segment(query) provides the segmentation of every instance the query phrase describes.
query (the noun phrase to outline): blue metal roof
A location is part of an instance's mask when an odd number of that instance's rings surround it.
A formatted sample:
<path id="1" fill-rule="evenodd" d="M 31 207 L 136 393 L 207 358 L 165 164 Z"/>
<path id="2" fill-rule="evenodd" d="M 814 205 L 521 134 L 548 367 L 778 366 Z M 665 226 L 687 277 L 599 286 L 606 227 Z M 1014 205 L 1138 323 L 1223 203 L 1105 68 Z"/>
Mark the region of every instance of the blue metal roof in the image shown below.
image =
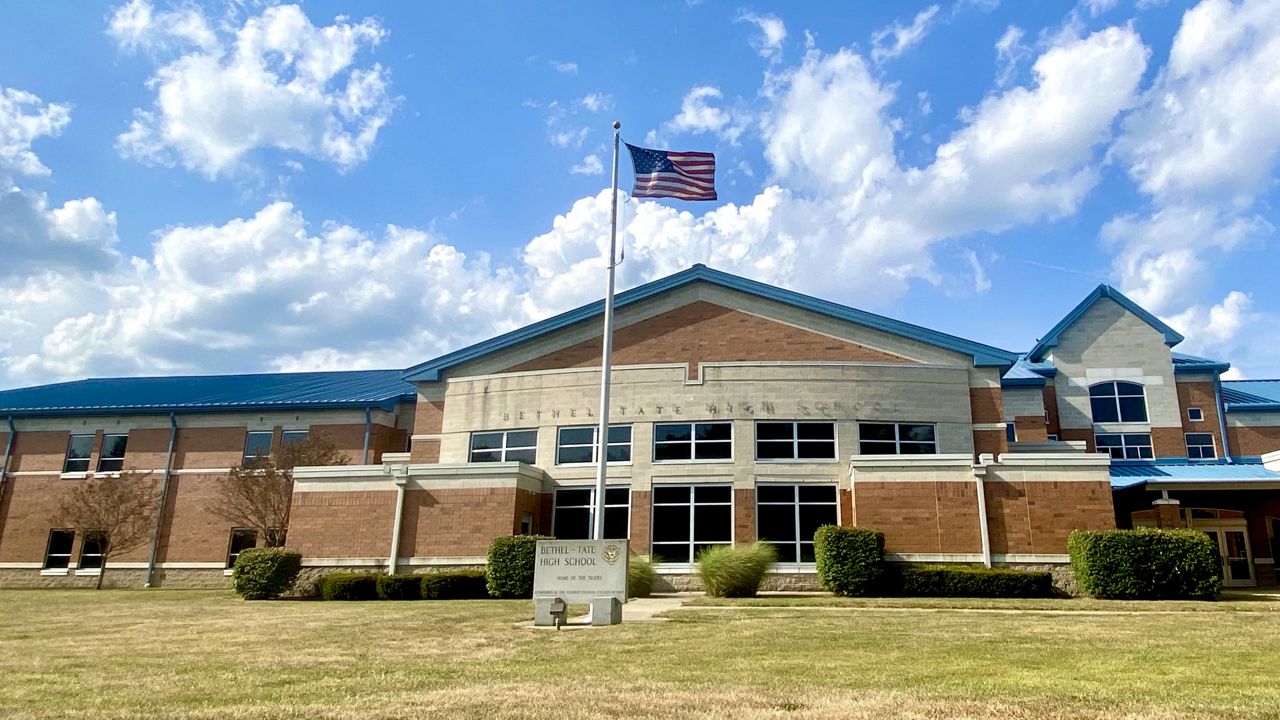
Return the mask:
<path id="1" fill-rule="evenodd" d="M 1166 345 L 1173 346 L 1183 341 L 1184 337 L 1150 313 L 1129 299 L 1113 287 L 1101 283 L 1097 288 L 1049 331 L 1032 349 L 1026 356 L 1033 361 L 1041 361 L 1050 348 L 1056 347 L 1063 332 L 1072 325 L 1097 302 L 1103 298 L 1110 298 L 1137 316 L 1153 328 L 1164 335 Z"/>
<path id="2" fill-rule="evenodd" d="M 1110 477 L 1113 488 L 1125 488 L 1142 484 L 1183 483 L 1239 483 L 1280 482 L 1280 473 L 1266 469 L 1258 459 L 1241 459 L 1229 463 L 1224 460 L 1205 462 L 1193 462 L 1182 460 L 1147 462 L 1113 462 L 1110 467 Z"/>
<path id="3" fill-rule="evenodd" d="M 615 308 L 622 308 L 695 282 L 705 282 L 882 331 L 971 356 L 977 367 L 1008 367 L 1016 361 L 1018 355 L 1001 349 L 773 286 L 696 264 L 688 269 L 615 295 Z M 444 370 L 602 315 L 605 301 L 600 300 L 547 319 L 447 354 L 407 369 L 402 376 L 405 380 L 427 382 L 439 380 Z"/>
<path id="4" fill-rule="evenodd" d="M 1057 371 L 1055 366 L 1050 362 L 1032 362 L 1024 355 L 1005 373 L 1001 380 L 1001 386 L 1006 387 L 1017 387 L 1021 386 L 1042 387 L 1046 384 L 1046 378 L 1054 377 Z"/>
<path id="5" fill-rule="evenodd" d="M 1222 382 L 1222 399 L 1227 412 L 1273 412 L 1280 411 L 1280 380 L 1236 380 Z"/>
<path id="6" fill-rule="evenodd" d="M 1175 372 L 1225 372 L 1231 368 L 1229 363 L 1178 352 L 1172 352 L 1172 362 Z"/>
<path id="7" fill-rule="evenodd" d="M 91 414 L 130 414 L 164 412 L 207 412 L 264 409 L 274 410 L 331 409 L 375 407 L 390 410 L 398 403 L 416 400 L 415 386 L 401 380 L 399 370 L 356 371 L 156 377 L 100 378 L 0 391 L 0 417 L 58 416 Z"/>

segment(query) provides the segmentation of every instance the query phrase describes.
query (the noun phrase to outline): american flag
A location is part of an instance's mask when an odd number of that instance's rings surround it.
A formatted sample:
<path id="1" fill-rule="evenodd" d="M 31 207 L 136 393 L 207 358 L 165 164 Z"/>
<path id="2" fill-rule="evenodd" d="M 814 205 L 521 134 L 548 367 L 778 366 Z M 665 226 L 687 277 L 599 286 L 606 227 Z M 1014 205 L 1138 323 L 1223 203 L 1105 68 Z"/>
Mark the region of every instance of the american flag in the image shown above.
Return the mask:
<path id="1" fill-rule="evenodd" d="M 632 157 L 635 179 L 632 197 L 664 197 L 697 201 L 718 199 L 714 184 L 715 162 L 714 154 L 706 152 L 684 152 L 648 149 L 635 146 L 628 143 L 627 147 Z"/>

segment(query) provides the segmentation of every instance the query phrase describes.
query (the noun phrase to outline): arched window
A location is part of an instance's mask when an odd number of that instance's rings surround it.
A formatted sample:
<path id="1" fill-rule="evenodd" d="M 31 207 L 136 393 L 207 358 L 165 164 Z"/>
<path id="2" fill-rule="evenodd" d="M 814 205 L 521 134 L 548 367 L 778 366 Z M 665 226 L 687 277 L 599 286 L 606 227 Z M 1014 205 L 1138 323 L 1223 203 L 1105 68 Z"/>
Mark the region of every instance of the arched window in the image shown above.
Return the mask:
<path id="1" fill-rule="evenodd" d="M 1090 397 L 1093 421 L 1097 423 L 1118 422 L 1148 422 L 1144 390 L 1143 386 L 1137 383 L 1113 381 L 1097 384 L 1090 387 Z"/>

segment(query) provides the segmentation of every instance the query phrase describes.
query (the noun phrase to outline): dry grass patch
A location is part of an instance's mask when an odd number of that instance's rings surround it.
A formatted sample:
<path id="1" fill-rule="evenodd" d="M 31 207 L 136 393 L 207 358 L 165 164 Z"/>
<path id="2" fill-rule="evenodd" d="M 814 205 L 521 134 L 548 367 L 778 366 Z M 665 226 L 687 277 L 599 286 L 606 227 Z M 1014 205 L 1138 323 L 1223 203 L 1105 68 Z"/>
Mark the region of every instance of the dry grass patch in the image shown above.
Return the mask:
<path id="1" fill-rule="evenodd" d="M 532 614 L 526 601 L 388 602 L 347 603 L 285 602 L 244 603 L 228 593 L 191 591 L 0 591 L 0 717 L 21 720 L 56 718 L 420 718 L 722 718 L 731 711 L 736 720 L 833 717 L 1134 718 L 1267 717 L 1280 703 L 1280 689 L 1271 681 L 1280 644 L 1280 615 L 1269 613 L 1201 613 L 1122 615 L 975 614 L 934 609 L 881 612 L 714 608 L 674 611 L 671 621 L 576 632 L 534 632 L 514 625 Z"/>

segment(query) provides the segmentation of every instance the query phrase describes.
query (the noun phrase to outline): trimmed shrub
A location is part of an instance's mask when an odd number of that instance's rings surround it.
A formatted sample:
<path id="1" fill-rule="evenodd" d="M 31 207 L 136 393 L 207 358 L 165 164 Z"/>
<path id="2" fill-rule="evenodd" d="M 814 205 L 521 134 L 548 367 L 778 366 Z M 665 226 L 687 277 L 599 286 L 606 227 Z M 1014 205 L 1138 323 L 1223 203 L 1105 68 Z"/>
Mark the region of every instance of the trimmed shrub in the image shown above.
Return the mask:
<path id="1" fill-rule="evenodd" d="M 399 574 L 395 575 L 376 575 L 376 592 L 379 600 L 416 600 L 421 599 L 421 576 L 413 574 Z"/>
<path id="2" fill-rule="evenodd" d="M 285 593 L 294 585 L 301 568 L 301 554 L 284 548 L 262 548 L 245 550 L 238 555 L 232 573 L 232 581 L 234 590 L 247 600 L 258 600 L 275 598 Z"/>
<path id="3" fill-rule="evenodd" d="M 1082 590 L 1094 597 L 1108 599 L 1212 599 L 1222 590 L 1222 570 L 1217 548 L 1203 532 L 1188 529 L 1162 530 L 1144 528 L 1134 530 L 1078 531 L 1069 536 L 1068 547 L 1075 576 Z"/>
<path id="4" fill-rule="evenodd" d="M 1051 572 L 1021 571 L 1012 569 L 963 566 L 902 565 L 893 571 L 900 594 L 909 597 L 1031 598 L 1045 598 L 1054 596 Z"/>
<path id="5" fill-rule="evenodd" d="M 482 599 L 490 598 L 485 571 L 476 569 L 459 570 L 435 572 L 420 576 L 420 597 L 425 600 Z"/>
<path id="6" fill-rule="evenodd" d="M 661 561 L 655 557 L 646 558 L 641 556 L 631 556 L 628 561 L 627 576 L 627 597 L 643 598 L 651 596 L 656 576 L 654 564 Z"/>
<path id="7" fill-rule="evenodd" d="M 822 588 L 840 596 L 864 596 L 880 591 L 885 573 L 883 532 L 859 528 L 847 528 L 828 525 L 818 528 L 814 536 L 817 574 Z"/>
<path id="8" fill-rule="evenodd" d="M 486 572 L 487 588 L 490 595 L 496 598 L 532 598 L 537 541 L 555 539 L 547 536 L 529 535 L 494 537 L 488 551 Z"/>
<path id="9" fill-rule="evenodd" d="M 317 593 L 322 600 L 374 600 L 378 598 L 378 579 L 385 576 L 367 572 L 331 572 L 322 576 L 316 581 Z"/>
<path id="10" fill-rule="evenodd" d="M 743 546 L 716 546 L 703 551 L 696 558 L 697 568 L 708 597 L 755 597 L 766 573 L 777 562 L 777 550 L 766 542 L 759 541 L 751 545 Z"/>

